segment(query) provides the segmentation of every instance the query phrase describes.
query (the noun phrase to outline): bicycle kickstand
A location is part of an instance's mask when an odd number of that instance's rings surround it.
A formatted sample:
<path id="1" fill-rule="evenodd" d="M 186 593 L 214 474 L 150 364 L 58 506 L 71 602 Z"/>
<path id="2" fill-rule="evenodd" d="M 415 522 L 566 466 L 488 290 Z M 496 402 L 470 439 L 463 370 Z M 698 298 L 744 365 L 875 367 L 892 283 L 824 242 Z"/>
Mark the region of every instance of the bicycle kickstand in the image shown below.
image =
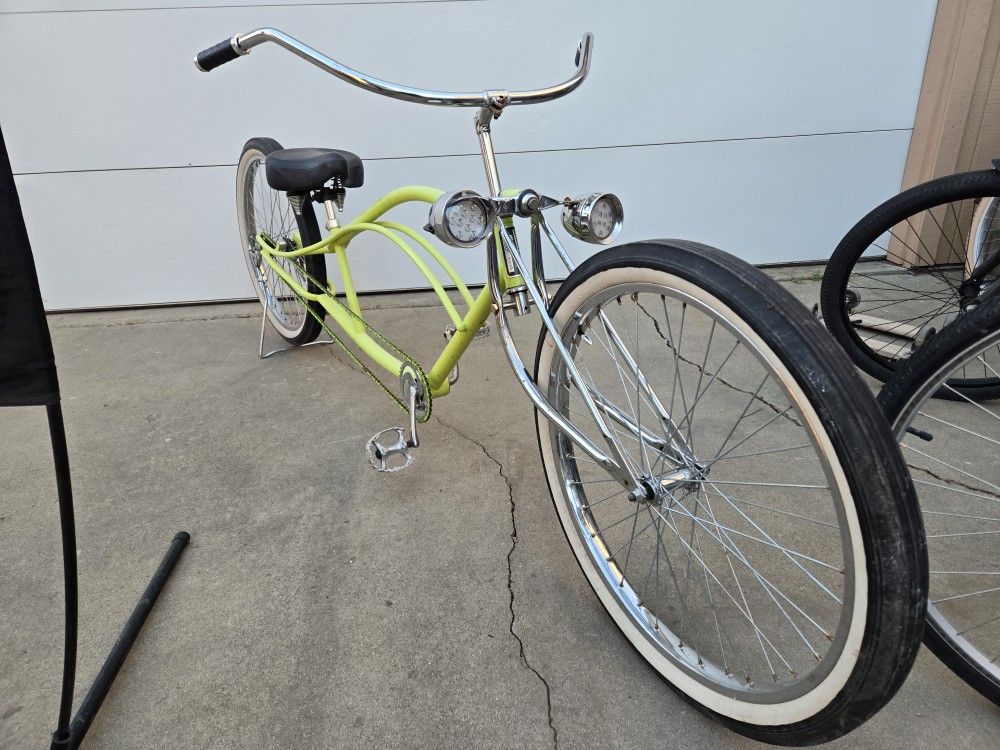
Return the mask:
<path id="1" fill-rule="evenodd" d="M 259 340 L 259 349 L 258 354 L 261 359 L 266 359 L 274 355 L 300 348 L 304 348 L 312 346 L 328 345 L 335 342 L 332 340 L 319 340 L 299 345 L 288 345 L 284 347 L 279 347 L 265 353 L 264 348 L 266 326 L 270 323 L 267 317 L 266 311 L 263 311 L 261 319 L 261 324 Z M 276 330 L 272 324 L 272 329 Z"/>

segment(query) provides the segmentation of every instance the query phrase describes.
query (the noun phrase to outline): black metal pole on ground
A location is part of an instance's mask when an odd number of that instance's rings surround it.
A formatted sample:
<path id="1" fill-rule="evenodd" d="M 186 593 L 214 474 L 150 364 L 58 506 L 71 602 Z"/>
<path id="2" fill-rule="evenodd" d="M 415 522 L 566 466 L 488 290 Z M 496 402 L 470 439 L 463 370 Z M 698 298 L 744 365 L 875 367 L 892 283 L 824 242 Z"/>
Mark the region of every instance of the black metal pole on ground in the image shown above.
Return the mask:
<path id="1" fill-rule="evenodd" d="M 75 716 L 70 720 L 75 678 L 78 624 L 78 584 L 76 560 L 76 542 L 70 470 L 61 407 L 57 404 L 47 406 L 47 412 L 56 473 L 62 540 L 65 583 L 65 648 L 62 690 L 57 728 L 53 735 L 51 746 L 53 750 L 76 750 L 82 741 L 166 582 L 190 539 L 188 532 L 178 532 L 83 700 Z"/>
<path id="2" fill-rule="evenodd" d="M 53 747 L 65 746 L 62 742 L 69 738 L 69 726 L 72 708 L 76 661 L 78 617 L 78 583 L 75 526 L 70 471 L 63 419 L 60 404 L 46 406 L 55 467 L 62 542 L 65 589 L 65 631 L 63 677 L 58 723 L 53 738 Z"/>

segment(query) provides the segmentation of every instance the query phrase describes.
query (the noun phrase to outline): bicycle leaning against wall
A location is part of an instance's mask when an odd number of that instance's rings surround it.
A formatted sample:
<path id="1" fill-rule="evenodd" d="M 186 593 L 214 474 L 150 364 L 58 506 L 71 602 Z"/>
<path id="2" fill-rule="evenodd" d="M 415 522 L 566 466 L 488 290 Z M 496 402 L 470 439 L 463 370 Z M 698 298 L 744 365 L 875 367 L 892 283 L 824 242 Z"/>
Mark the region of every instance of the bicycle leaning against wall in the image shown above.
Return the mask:
<path id="1" fill-rule="evenodd" d="M 892 697 L 915 659 L 925 607 L 926 561 L 920 517 L 898 448 L 867 390 L 818 322 L 772 279 L 742 261 L 710 247 L 682 240 L 658 240 L 608 247 L 576 266 L 545 215 L 561 211 L 563 227 L 575 238 L 602 246 L 612 244 L 624 221 L 621 201 L 609 192 L 554 199 L 528 187 L 502 190 L 492 139 L 492 124 L 507 108 L 550 101 L 574 91 L 588 75 L 594 38 L 587 33 L 577 49 L 575 72 L 563 83 L 536 90 L 459 93 L 426 90 L 385 82 L 349 68 L 279 31 L 265 28 L 234 36 L 197 55 L 197 66 L 205 72 L 272 42 L 348 83 L 387 97 L 428 105 L 472 108 L 489 193 L 413 186 L 392 190 L 347 223 L 341 217 L 346 193 L 363 185 L 363 160 L 343 149 L 283 149 L 271 138 L 251 138 L 239 159 L 237 205 L 243 252 L 266 317 L 290 344 L 309 344 L 324 330 L 374 377 L 362 354 L 399 382 L 383 388 L 409 416 L 409 427 L 380 432 L 367 444 L 372 465 L 383 471 L 408 464 L 434 401 L 451 393 L 461 356 L 492 315 L 505 357 L 535 410 L 538 446 L 554 505 L 576 559 L 610 617 L 653 668 L 688 700 L 741 734 L 776 743 L 803 744 L 834 738 L 862 723 Z M 439 297 L 453 329 L 440 356 L 428 369 L 366 321 L 349 269 L 350 242 L 365 231 L 383 236 L 415 263 Z M 451 247 L 469 249 L 484 245 L 488 284 L 474 295 L 427 235 Z M 533 365 L 526 364 L 511 336 L 508 317 L 533 311 L 542 321 Z M 410 201 L 429 204 L 426 234 L 385 217 L 390 210 Z M 542 255 L 544 237 L 569 272 L 556 293 L 549 297 Z M 425 257 L 444 270 L 460 301 L 453 302 Z M 334 255 L 341 293 L 326 272 L 325 255 Z M 313 205 L 323 205 L 328 233 L 321 235 Z M 529 238 L 530 257 L 517 239 L 515 222 Z"/>

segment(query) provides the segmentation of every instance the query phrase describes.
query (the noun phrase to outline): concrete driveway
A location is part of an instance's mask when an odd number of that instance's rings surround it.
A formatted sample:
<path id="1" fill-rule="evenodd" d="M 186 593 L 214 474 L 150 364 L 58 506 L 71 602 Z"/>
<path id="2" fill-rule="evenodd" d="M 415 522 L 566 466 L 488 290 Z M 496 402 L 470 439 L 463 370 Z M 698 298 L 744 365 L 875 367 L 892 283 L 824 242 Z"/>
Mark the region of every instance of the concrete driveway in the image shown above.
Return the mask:
<path id="1" fill-rule="evenodd" d="M 377 430 L 402 423 L 400 412 L 334 347 L 316 347 L 262 361 L 256 355 L 257 307 L 233 305 L 51 316 L 77 495 L 81 582 L 80 694 L 93 676 L 175 531 L 186 528 L 193 539 L 88 736 L 90 748 L 547 747 L 683 748 L 757 746 L 703 717 L 674 694 L 645 663 L 607 617 L 571 555 L 543 482 L 531 409 L 512 378 L 494 335 L 472 345 L 454 395 L 438 401 L 413 465 L 403 473 L 376 475 L 363 455 L 364 442 Z M 55 720 L 61 659 L 62 592 L 54 482 L 43 409 L 0 409 L 4 459 L 0 466 L 0 748 L 45 747 Z M 1000 713 L 924 651 L 905 685 L 886 709 L 835 747 L 993 747 L 1000 732 Z M 427 294 L 368 297 L 372 322 L 418 358 L 441 344 L 441 314 Z M 817 283 L 801 271 L 780 273 L 804 302 L 817 299 Z M 533 353 L 537 317 L 517 321 L 520 343 Z"/>

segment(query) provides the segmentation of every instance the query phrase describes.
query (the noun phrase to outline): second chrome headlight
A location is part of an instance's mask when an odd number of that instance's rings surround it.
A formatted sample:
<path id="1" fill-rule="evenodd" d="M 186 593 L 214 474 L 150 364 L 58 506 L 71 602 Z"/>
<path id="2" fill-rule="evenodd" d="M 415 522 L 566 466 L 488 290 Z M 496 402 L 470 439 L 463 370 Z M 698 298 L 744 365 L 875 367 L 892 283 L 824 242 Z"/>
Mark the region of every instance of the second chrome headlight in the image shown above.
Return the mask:
<path id="1" fill-rule="evenodd" d="M 580 239 L 597 244 L 611 244 L 621 231 L 623 221 L 623 210 L 621 202 L 613 193 L 593 193 L 576 199 L 564 207 L 562 218 L 564 226 L 569 233 Z"/>

